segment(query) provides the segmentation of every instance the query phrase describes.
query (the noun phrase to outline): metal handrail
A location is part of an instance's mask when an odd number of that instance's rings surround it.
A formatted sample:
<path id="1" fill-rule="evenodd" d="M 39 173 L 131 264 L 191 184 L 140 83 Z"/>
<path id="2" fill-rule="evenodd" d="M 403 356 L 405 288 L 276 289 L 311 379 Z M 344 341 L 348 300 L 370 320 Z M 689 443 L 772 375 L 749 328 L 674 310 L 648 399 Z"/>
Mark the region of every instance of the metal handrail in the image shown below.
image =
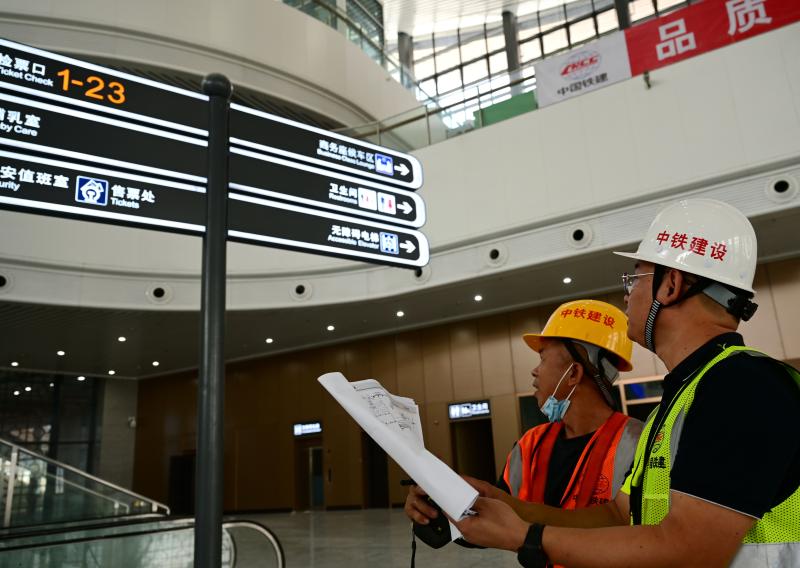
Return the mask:
<path id="1" fill-rule="evenodd" d="M 434 114 L 427 110 L 423 112 L 390 125 L 385 124 L 385 121 L 377 121 L 354 127 L 338 130 L 345 132 L 348 130 L 360 130 L 372 125 L 375 130 L 368 130 L 363 133 L 355 133 L 347 134 L 355 138 L 364 138 L 373 134 L 378 134 L 378 143 L 381 144 L 381 136 L 388 134 L 393 130 L 424 119 L 427 123 L 428 139 L 428 144 L 432 144 L 430 132 L 430 116 L 438 114 L 445 114 L 448 110 L 460 107 L 465 107 L 475 100 L 492 96 L 495 92 L 506 89 L 511 89 L 527 81 L 534 79 L 536 77 L 519 77 L 519 78 L 506 84 L 497 87 L 483 93 L 479 93 L 470 97 L 440 108 Z M 402 115 L 393 115 L 393 118 Z"/>
<path id="2" fill-rule="evenodd" d="M 99 478 L 70 465 L 48 457 L 23 447 L 7 440 L 0 438 L 0 445 L 5 445 L 11 449 L 11 454 L 6 493 L 5 509 L 3 519 L 3 526 L 9 526 L 11 518 L 13 501 L 19 466 L 19 454 L 22 453 L 66 471 L 69 471 L 79 476 L 90 480 L 100 485 L 137 500 L 150 504 L 151 511 L 155 513 L 162 509 L 166 515 L 171 511 L 168 506 L 112 483 Z M 124 506 L 129 513 L 130 508 L 120 500 L 100 493 L 89 488 L 83 487 L 64 478 L 64 482 L 80 490 Z"/>
<path id="3" fill-rule="evenodd" d="M 365 122 L 355 126 L 345 126 L 332 130 L 336 132 L 354 131 L 366 128 L 381 126 L 385 128 L 387 123 L 393 119 L 404 116 L 412 112 L 419 111 L 420 114 L 388 127 L 390 129 L 410 123 L 420 119 L 427 115 L 432 115 L 444 113 L 448 110 L 465 104 L 475 99 L 491 95 L 498 91 L 518 85 L 535 77 L 522 77 L 523 72 L 533 67 L 540 60 L 536 60 L 527 63 L 513 71 L 484 78 L 440 94 L 440 98 L 444 98 L 460 90 L 476 88 L 483 84 L 490 83 L 504 76 L 519 75 L 517 79 L 512 80 L 508 83 L 451 104 L 444 106 L 439 105 L 433 113 L 427 106 L 421 110 L 418 106 L 389 116 L 383 119 Z"/>
<path id="4" fill-rule="evenodd" d="M 282 545 L 275 534 L 265 526 L 257 522 L 248 520 L 234 520 L 223 522 L 223 528 L 248 528 L 260 533 L 270 541 L 276 553 L 278 560 L 278 564 L 281 568 L 285 567 L 286 560 Z"/>
<path id="5" fill-rule="evenodd" d="M 0 549 L 4 552 L 41 547 L 57 546 L 119 538 L 125 538 L 194 529 L 195 525 L 194 519 L 190 517 L 163 520 L 159 522 L 173 526 L 162 526 L 145 530 L 135 530 L 127 533 L 82 535 L 54 542 L 27 543 L 9 546 L 0 545 Z M 267 527 L 255 521 L 247 520 L 232 519 L 222 522 L 221 529 L 227 531 L 234 546 L 234 561 L 231 565 L 235 566 L 235 542 L 229 529 L 242 528 L 253 530 L 266 538 L 271 545 L 275 553 L 279 568 L 286 568 L 286 556 L 278 537 Z M 8 535 L 8 540 L 31 538 L 41 534 L 57 534 L 61 532 L 68 533 L 73 532 L 84 533 L 88 530 L 101 530 L 105 528 L 118 528 L 124 526 L 134 527 L 139 524 L 145 524 L 152 521 L 141 519 L 121 524 L 115 523 L 102 526 L 91 524 L 84 527 L 72 526 L 63 531 L 51 530 L 32 532 L 28 534 Z M 0 543 L 5 539 L 0 535 Z"/>

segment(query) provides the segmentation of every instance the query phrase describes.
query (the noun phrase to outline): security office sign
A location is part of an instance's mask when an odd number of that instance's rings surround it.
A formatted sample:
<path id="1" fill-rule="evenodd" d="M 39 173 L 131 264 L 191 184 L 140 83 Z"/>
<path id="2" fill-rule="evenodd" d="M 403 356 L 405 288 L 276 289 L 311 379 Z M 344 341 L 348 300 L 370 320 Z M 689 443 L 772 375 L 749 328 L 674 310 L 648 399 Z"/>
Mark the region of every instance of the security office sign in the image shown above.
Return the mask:
<path id="1" fill-rule="evenodd" d="M 324 130 L 236 104 L 231 104 L 230 139 L 231 145 L 276 155 L 344 173 L 354 174 L 366 179 L 411 189 L 419 189 L 422 185 L 422 169 L 418 160 L 410 155 Z"/>
<path id="2" fill-rule="evenodd" d="M 632 77 L 624 33 L 618 32 L 589 43 L 563 54 L 545 59 L 535 65 L 535 70 L 537 89 L 537 101 L 541 108 L 592 91 Z"/>
<path id="3" fill-rule="evenodd" d="M 0 147 L 0 206 L 24 212 L 35 213 L 192 234 L 202 234 L 205 230 L 205 189 L 200 186 L 95 166 L 91 166 L 6 150 Z"/>

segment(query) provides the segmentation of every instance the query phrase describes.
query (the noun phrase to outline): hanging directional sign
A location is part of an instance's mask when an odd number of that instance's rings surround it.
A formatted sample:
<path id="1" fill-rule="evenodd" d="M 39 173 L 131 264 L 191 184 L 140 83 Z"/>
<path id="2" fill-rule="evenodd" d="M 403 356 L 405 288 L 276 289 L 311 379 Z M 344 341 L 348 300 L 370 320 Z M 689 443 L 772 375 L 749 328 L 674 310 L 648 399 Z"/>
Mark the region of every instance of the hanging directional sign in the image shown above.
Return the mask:
<path id="1" fill-rule="evenodd" d="M 82 165 L 54 159 L 7 151 L 0 149 L 0 204 L 20 211 L 79 218 L 96 221 L 187 233 L 202 234 L 205 230 L 205 191 L 203 187 L 102 168 Z"/>
<path id="2" fill-rule="evenodd" d="M 132 119 L 197 135 L 206 136 L 208 96 L 60 55 L 0 38 L 0 88 L 45 98 L 58 102 L 124 118 Z"/>
<path id="3" fill-rule="evenodd" d="M 413 189 L 422 187 L 422 169 L 418 160 L 410 155 L 324 130 L 236 104 L 231 104 L 230 128 L 231 144 L 273 154 L 343 172 L 355 173 L 360 177 Z"/>
<path id="4" fill-rule="evenodd" d="M 205 234 L 208 137 L 208 97 L 78 60 L 0 39 L 0 208 L 194 234 Z M 244 242 L 396 266 L 421 267 L 429 261 L 429 246 L 424 235 L 415 230 L 425 223 L 425 204 L 413 190 L 422 186 L 422 166 L 413 156 L 234 104 L 230 114 L 229 239 Z"/>
<path id="5" fill-rule="evenodd" d="M 256 194 L 272 199 L 286 200 L 310 207 L 318 207 L 346 214 L 357 215 L 376 220 L 420 228 L 425 222 L 425 208 L 423 200 L 415 193 L 364 180 L 342 173 L 335 172 L 257 152 L 233 147 L 230 151 L 230 189 Z"/>
<path id="6" fill-rule="evenodd" d="M 351 217 L 264 199 L 250 195 L 231 193 L 229 197 L 229 239 L 271 246 L 396 266 L 421 267 L 429 262 L 429 248 L 427 240 L 423 234 L 417 231 Z"/>

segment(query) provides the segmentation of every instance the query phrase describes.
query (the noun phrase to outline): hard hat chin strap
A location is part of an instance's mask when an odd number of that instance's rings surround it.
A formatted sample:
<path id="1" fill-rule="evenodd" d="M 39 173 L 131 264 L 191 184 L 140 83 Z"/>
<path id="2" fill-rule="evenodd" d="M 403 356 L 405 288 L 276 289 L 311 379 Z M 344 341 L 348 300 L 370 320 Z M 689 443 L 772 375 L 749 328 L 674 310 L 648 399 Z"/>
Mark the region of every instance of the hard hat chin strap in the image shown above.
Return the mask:
<path id="1" fill-rule="evenodd" d="M 565 340 L 564 344 L 574 361 L 582 365 L 585 371 L 591 376 L 610 408 L 617 409 L 617 403 L 611 393 L 611 388 L 619 373 L 617 369 L 608 360 L 609 353 L 598 346 L 579 340 Z M 582 356 L 575 347 L 575 344 L 581 345 L 587 352 L 588 361 Z"/>
<path id="2" fill-rule="evenodd" d="M 661 265 L 655 265 L 654 269 L 652 293 L 653 300 L 645 324 L 645 341 L 647 349 L 656 354 L 654 336 L 656 318 L 662 307 L 673 306 L 699 293 L 704 294 L 722 306 L 735 317 L 743 321 L 748 321 L 754 314 L 759 306 L 751 300 L 752 296 L 744 292 L 735 292 L 724 285 L 707 278 L 700 277 L 696 282 L 692 283 L 686 293 L 676 301 L 666 306 L 656 299 L 658 290 L 663 280 L 665 272 L 665 267 Z"/>
<path id="3" fill-rule="evenodd" d="M 662 282 L 665 270 L 663 266 L 656 264 L 654 267 L 654 271 L 652 283 L 652 301 L 645 325 L 645 341 L 647 349 L 656 354 L 654 334 L 655 332 L 655 320 L 662 306 L 661 302 L 656 299 L 658 290 Z"/>

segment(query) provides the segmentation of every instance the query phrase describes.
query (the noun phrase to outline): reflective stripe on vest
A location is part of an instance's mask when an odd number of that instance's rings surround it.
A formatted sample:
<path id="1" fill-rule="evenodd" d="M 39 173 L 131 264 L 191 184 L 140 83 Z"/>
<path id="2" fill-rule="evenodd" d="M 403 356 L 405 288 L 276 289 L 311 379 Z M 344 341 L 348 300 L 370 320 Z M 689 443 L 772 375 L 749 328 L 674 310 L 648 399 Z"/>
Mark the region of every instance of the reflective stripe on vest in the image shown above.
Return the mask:
<path id="1" fill-rule="evenodd" d="M 676 455 L 685 417 L 691 408 L 698 383 L 711 367 L 731 355 L 741 353 L 753 356 L 767 356 L 762 353 L 743 346 L 733 346 L 725 349 L 707 364 L 676 397 L 669 406 L 664 424 L 655 436 L 649 454 L 645 455 L 646 449 L 656 412 L 651 413 L 637 446 L 635 463 L 630 482 L 632 486 L 641 488 L 642 524 L 652 525 L 659 524 L 669 512 L 670 502 L 670 471 Z M 731 565 L 736 567 L 755 566 L 796 566 L 800 565 L 800 510 L 800 486 L 793 494 L 758 520 L 744 537 L 743 544 Z M 800 372 L 787 365 L 784 366 L 800 388 Z"/>
<path id="2" fill-rule="evenodd" d="M 623 482 L 632 462 L 636 444 L 644 423 L 626 416 L 624 426 L 617 432 L 603 460 L 600 477 L 591 499 L 591 504 L 601 504 L 613 499 Z M 530 429 L 513 447 L 508 457 L 503 477 L 513 496 L 523 500 L 531 500 L 533 477 L 540 475 L 547 476 L 547 472 L 535 472 L 534 456 L 546 432 L 552 425 L 548 423 Z M 586 452 L 591 452 L 595 447 L 594 442 L 599 430 L 587 445 L 578 461 L 566 494 L 562 498 L 562 508 L 567 509 L 575 508 L 589 456 Z"/>

